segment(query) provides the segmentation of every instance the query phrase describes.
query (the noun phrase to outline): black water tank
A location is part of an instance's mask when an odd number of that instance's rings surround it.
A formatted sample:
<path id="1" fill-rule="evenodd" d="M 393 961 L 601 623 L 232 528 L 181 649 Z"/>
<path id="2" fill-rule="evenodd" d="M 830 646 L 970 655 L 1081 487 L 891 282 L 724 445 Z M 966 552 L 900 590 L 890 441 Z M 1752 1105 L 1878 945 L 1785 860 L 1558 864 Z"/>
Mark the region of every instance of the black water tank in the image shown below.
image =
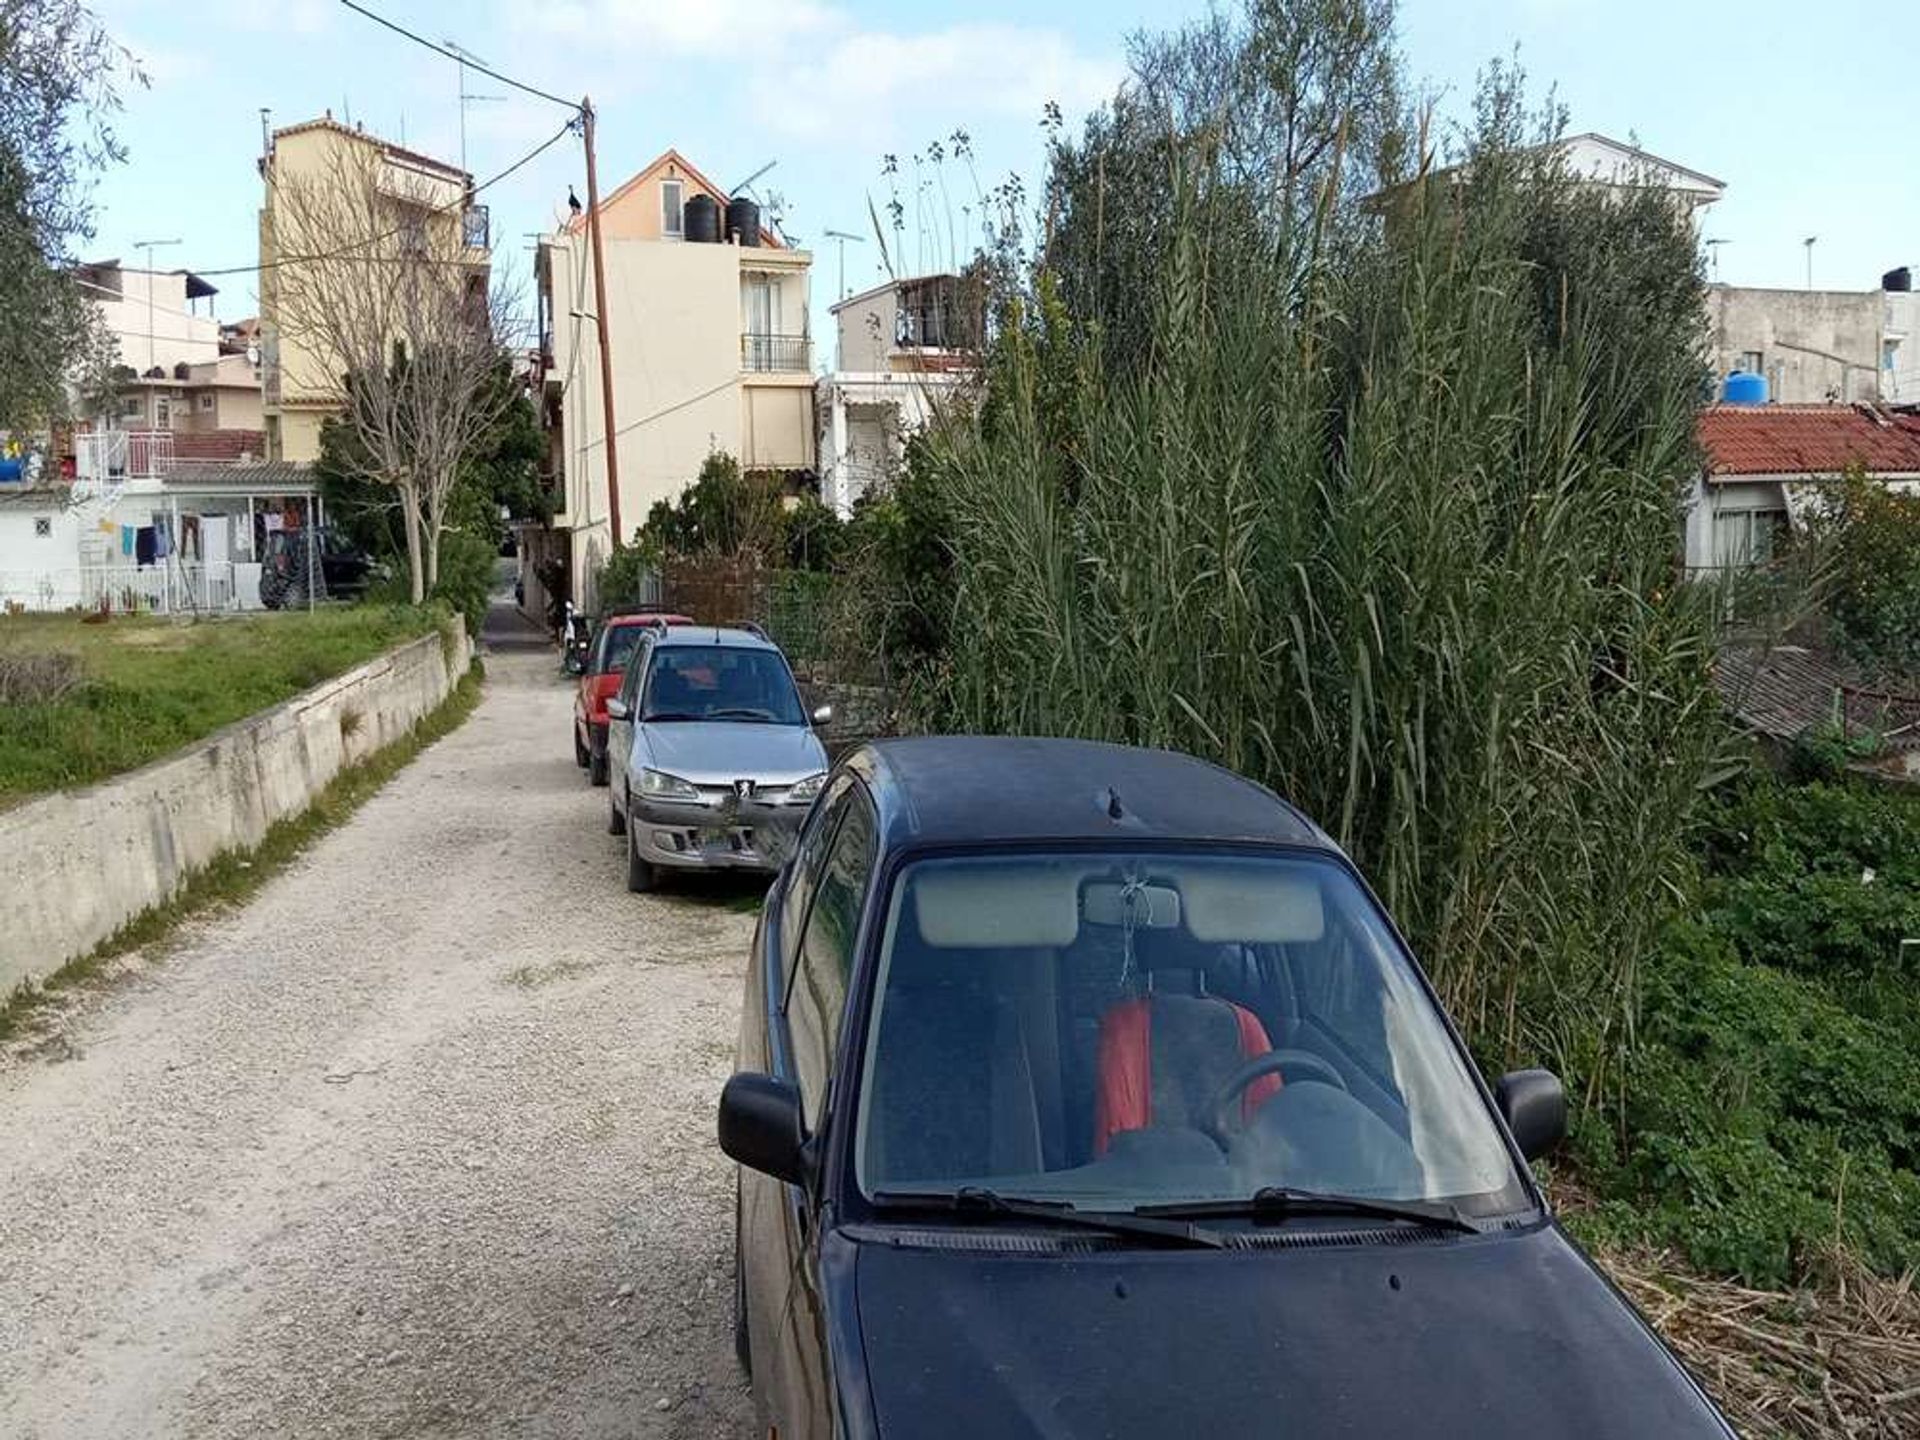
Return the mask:
<path id="1" fill-rule="evenodd" d="M 717 201 L 703 193 L 697 193 L 686 202 L 684 209 L 684 239 L 693 243 L 718 243 L 721 239 L 721 217 Z"/>
<path id="2" fill-rule="evenodd" d="M 728 236 L 741 246 L 758 246 L 760 242 L 760 230 L 759 207 L 754 201 L 742 198 L 735 198 L 729 202 L 726 212 L 726 224 Z"/>
<path id="3" fill-rule="evenodd" d="M 1909 292 L 1912 288 L 1912 276 L 1911 267 L 1902 266 L 1882 274 L 1881 287 L 1884 291 L 1895 292 Z"/>

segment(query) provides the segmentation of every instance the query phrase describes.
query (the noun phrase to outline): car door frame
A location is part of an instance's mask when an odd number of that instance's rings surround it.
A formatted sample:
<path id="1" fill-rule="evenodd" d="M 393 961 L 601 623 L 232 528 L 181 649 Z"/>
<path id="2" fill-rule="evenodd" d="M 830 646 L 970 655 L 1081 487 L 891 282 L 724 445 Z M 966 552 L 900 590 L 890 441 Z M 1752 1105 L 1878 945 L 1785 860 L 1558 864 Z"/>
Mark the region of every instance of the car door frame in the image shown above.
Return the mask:
<path id="1" fill-rule="evenodd" d="M 820 1163 L 810 1184 L 802 1186 L 742 1171 L 741 1263 L 749 1267 L 745 1282 L 756 1398 L 768 1423 L 784 1435 L 830 1437 L 836 1403 L 819 1275 L 821 1240 L 826 1227 L 822 1204 L 828 1166 Z M 866 879 L 861 894 L 839 1027 L 828 1061 L 827 1090 L 818 1127 L 809 1140 L 823 1159 L 832 1149 L 839 1069 L 871 913 L 873 890 L 882 868 L 879 810 L 864 780 L 844 767 L 830 778 L 777 882 L 784 902 L 789 896 L 802 858 L 817 838 L 823 863 L 833 855 L 851 805 L 864 805 L 872 828 Z M 784 905 L 768 905 L 755 979 L 765 1051 L 766 1072 L 798 1086 L 793 1037 L 787 1011 L 801 963 L 800 949 L 820 890 L 818 875 L 798 914 L 787 914 Z M 794 956 L 791 972 L 785 964 L 789 936 Z"/>

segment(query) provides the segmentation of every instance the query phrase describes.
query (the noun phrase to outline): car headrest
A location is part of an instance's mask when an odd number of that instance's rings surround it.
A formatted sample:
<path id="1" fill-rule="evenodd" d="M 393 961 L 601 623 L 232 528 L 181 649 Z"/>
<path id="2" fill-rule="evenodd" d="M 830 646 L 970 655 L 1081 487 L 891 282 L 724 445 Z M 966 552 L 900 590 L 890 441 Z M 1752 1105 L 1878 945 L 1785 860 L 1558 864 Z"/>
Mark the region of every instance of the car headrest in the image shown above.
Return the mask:
<path id="1" fill-rule="evenodd" d="M 974 866 L 960 864 L 930 868 L 914 876 L 912 891 L 917 929 L 924 944 L 944 948 L 1002 949 L 1058 948 L 1070 945 L 1079 933 L 1076 876 L 1061 868 L 1046 865 L 1023 870 L 1002 864 Z"/>

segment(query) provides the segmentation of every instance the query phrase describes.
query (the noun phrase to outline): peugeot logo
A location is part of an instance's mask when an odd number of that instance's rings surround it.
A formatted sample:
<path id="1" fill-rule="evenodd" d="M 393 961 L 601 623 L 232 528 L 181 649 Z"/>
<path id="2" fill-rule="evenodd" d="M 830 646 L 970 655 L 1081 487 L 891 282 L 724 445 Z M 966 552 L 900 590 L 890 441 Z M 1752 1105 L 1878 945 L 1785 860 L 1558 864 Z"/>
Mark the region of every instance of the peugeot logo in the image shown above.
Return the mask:
<path id="1" fill-rule="evenodd" d="M 752 798 L 755 790 L 755 782 L 751 779 L 737 779 L 733 786 L 733 792 L 736 799 L 744 801 Z"/>

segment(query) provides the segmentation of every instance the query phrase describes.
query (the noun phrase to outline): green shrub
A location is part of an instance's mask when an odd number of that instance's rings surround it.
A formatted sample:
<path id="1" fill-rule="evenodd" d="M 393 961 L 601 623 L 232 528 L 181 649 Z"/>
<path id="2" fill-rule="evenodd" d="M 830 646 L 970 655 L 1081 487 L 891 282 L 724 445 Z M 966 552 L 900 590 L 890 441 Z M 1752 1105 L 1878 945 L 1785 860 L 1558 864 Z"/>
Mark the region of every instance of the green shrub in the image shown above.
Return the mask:
<path id="1" fill-rule="evenodd" d="M 1823 554 L 1827 565 L 1826 609 L 1842 649 L 1871 668 L 1908 675 L 1920 673 L 1920 497 L 1895 491 L 1855 469 L 1809 520 L 1809 541 Z"/>

